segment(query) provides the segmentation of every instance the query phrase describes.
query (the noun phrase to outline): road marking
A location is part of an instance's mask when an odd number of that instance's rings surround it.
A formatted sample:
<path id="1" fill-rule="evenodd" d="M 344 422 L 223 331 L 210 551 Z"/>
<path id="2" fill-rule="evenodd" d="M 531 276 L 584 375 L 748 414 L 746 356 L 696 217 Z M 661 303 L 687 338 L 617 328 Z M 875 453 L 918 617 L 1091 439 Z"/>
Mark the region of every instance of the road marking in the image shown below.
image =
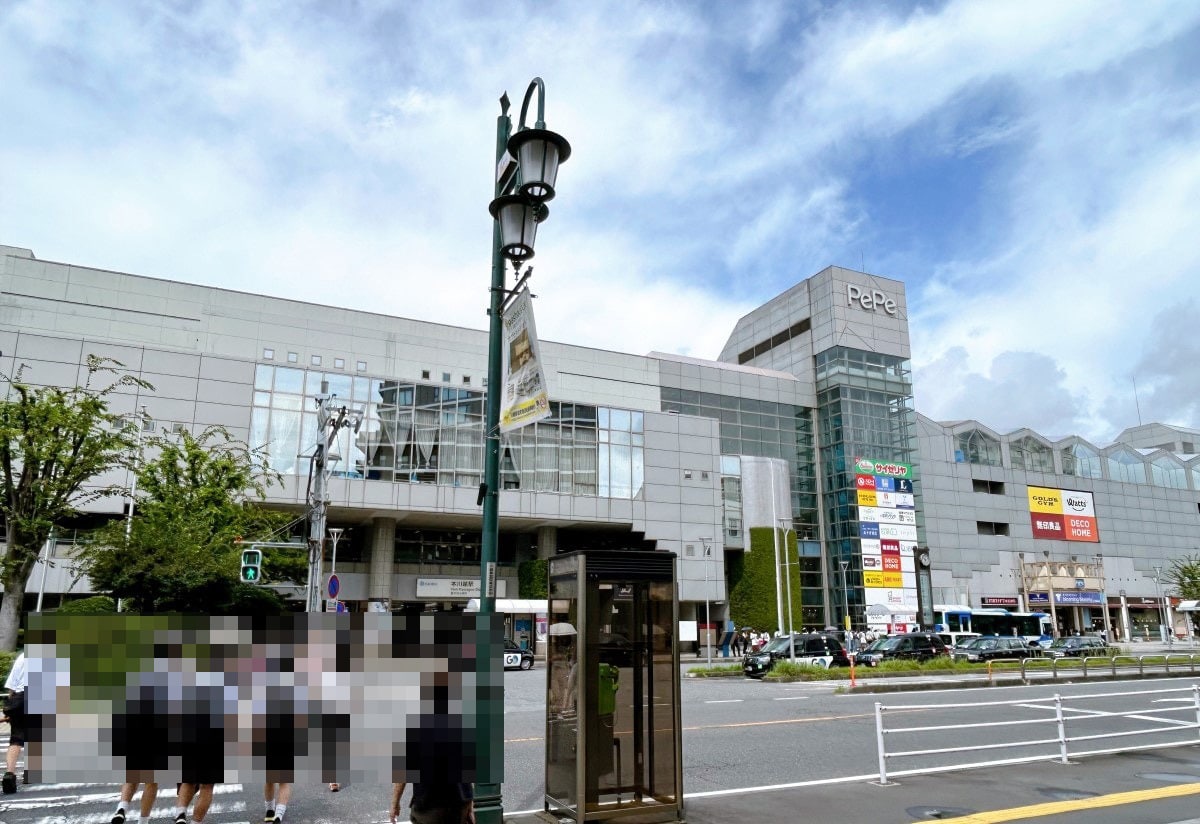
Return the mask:
<path id="1" fill-rule="evenodd" d="M 710 700 L 703 702 L 706 704 L 735 703 L 739 703 L 743 702 L 743 699 L 725 699 L 721 700 Z"/>
<path id="2" fill-rule="evenodd" d="M 805 700 L 809 698 L 809 696 L 791 696 L 787 697 L 779 697 L 772 700 L 780 701 L 801 700 Z"/>
<path id="3" fill-rule="evenodd" d="M 1118 806 L 1142 802 L 1200 794 L 1200 782 L 1125 792 L 1066 801 L 1050 802 L 1020 807 L 984 812 L 948 819 L 942 819 L 943 824 L 994 824 Z"/>

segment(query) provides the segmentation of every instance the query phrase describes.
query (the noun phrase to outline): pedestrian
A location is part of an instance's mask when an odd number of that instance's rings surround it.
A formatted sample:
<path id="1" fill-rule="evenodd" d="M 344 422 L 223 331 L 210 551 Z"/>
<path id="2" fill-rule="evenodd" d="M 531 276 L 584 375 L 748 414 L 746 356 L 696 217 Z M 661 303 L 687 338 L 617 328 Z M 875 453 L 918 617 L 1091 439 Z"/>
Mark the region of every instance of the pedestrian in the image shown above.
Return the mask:
<path id="1" fill-rule="evenodd" d="M 4 707 L 4 719 L 10 726 L 10 742 L 6 755 L 6 769 L 0 782 L 4 794 L 14 794 L 17 790 L 16 769 L 18 757 L 26 742 L 27 729 L 26 700 L 26 690 L 28 682 L 27 664 L 23 649 L 14 660 L 4 686 L 8 691 Z"/>
<path id="2" fill-rule="evenodd" d="M 472 786 L 468 783 L 414 783 L 410 806 L 410 819 L 413 824 L 475 824 Z M 400 814 L 400 800 L 406 786 L 405 782 L 393 783 L 390 810 L 390 823 L 395 824 Z"/>
<path id="3" fill-rule="evenodd" d="M 264 824 L 282 824 L 290 798 L 293 784 L 289 782 L 275 782 L 267 781 L 264 786 L 264 799 L 266 809 L 263 820 Z"/>
<path id="4" fill-rule="evenodd" d="M 740 633 L 734 632 L 732 635 L 730 646 L 731 652 L 734 657 L 740 657 L 741 641 Z"/>
<path id="5" fill-rule="evenodd" d="M 125 824 L 127 811 L 131 804 L 140 782 L 126 782 L 121 787 L 117 808 L 111 820 L 111 824 Z M 158 784 L 154 782 L 146 782 L 141 798 L 139 809 L 139 824 L 149 824 L 158 789 Z"/>
<path id="6" fill-rule="evenodd" d="M 174 824 L 188 824 L 187 810 L 195 799 L 192 820 L 196 824 L 201 824 L 211 805 L 214 787 L 213 783 L 183 782 L 177 785 L 177 802 L 174 811 Z"/>

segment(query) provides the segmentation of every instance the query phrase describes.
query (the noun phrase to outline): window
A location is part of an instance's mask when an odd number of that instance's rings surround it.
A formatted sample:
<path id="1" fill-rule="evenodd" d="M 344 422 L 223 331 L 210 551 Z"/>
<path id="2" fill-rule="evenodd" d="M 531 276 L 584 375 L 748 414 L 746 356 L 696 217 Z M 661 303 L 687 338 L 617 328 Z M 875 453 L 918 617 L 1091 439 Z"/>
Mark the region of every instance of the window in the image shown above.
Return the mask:
<path id="1" fill-rule="evenodd" d="M 345 359 L 339 357 L 334 359 L 334 368 L 341 369 L 345 368 Z"/>
<path id="2" fill-rule="evenodd" d="M 980 479 L 972 479 L 973 488 L 973 492 L 1000 495 L 1005 494 L 1004 486 L 1003 482 Z"/>
<path id="3" fill-rule="evenodd" d="M 287 352 L 287 361 L 290 363 L 298 363 L 298 353 L 294 352 Z"/>
<path id="4" fill-rule="evenodd" d="M 690 480 L 692 477 L 692 470 L 686 468 L 683 472 L 683 476 L 685 480 Z"/>
<path id="5" fill-rule="evenodd" d="M 1053 453 L 1051 449 L 1029 435 L 1010 442 L 1010 456 L 1012 467 L 1016 469 L 1022 469 L 1049 473 L 1053 472 Z"/>
<path id="6" fill-rule="evenodd" d="M 469 386 L 471 383 L 471 377 L 465 374 L 462 378 L 463 385 Z"/>
<path id="7" fill-rule="evenodd" d="M 429 380 L 431 375 L 430 370 L 422 370 L 421 375 L 422 379 Z"/>
<path id="8" fill-rule="evenodd" d="M 1164 456 L 1152 461 L 1150 466 L 1152 481 L 1155 486 L 1180 489 L 1187 489 L 1186 473 L 1183 466 L 1177 463 L 1172 459 Z"/>
<path id="9" fill-rule="evenodd" d="M 1008 523 L 988 522 L 981 521 L 977 523 L 977 534 L 982 535 L 990 535 L 1005 536 L 1009 535 L 1009 527 Z"/>
<path id="10" fill-rule="evenodd" d="M 311 365 L 316 366 L 320 366 L 322 362 L 322 357 L 319 355 L 311 355 Z"/>
<path id="11" fill-rule="evenodd" d="M 1000 451 L 1000 444 L 998 440 L 979 430 L 974 429 L 958 434 L 957 439 L 956 459 L 960 462 L 998 467 L 1002 465 Z"/>
<path id="12" fill-rule="evenodd" d="M 1147 483 L 1146 467 L 1141 455 L 1131 450 L 1122 448 L 1115 451 L 1107 457 L 1109 480 L 1130 483 L 1143 484 Z"/>
<path id="13" fill-rule="evenodd" d="M 359 360 L 356 364 L 356 370 L 360 372 L 365 372 L 367 369 L 367 362 Z"/>
<path id="14" fill-rule="evenodd" d="M 448 372 L 442 372 L 442 382 L 447 383 L 451 382 L 451 374 Z"/>
<path id="15" fill-rule="evenodd" d="M 1102 478 L 1101 463 L 1097 452 L 1086 444 L 1079 442 L 1061 449 L 1060 455 L 1063 466 L 1063 474 L 1091 478 Z"/>
<path id="16" fill-rule="evenodd" d="M 262 353 L 262 357 L 267 360 L 273 360 L 275 354 L 273 348 L 264 348 Z"/>

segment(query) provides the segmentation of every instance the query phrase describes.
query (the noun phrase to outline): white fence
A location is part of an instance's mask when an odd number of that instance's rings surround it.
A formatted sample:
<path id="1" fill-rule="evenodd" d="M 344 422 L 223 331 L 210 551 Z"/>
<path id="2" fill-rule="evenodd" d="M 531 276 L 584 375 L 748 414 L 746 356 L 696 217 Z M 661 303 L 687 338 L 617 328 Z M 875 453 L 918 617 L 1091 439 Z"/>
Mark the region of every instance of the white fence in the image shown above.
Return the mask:
<path id="1" fill-rule="evenodd" d="M 1055 759 L 1066 764 L 1072 758 L 1148 749 L 1200 745 L 1200 683 L 1189 687 L 1046 697 L 987 702 L 885 706 L 876 702 L 875 711 L 880 785 L 888 783 L 889 762 L 901 759 L 923 759 L 927 762 L 938 756 L 994 750 L 1046 750 L 1025 756 L 971 763 L 927 764 L 903 771 L 907 775 Z M 958 741 L 976 731 L 982 731 L 974 740 L 1019 727 L 1046 730 L 1038 737 L 889 751 L 887 742 L 900 736 L 935 738 L 951 734 Z M 887 727 L 885 721 L 890 713 L 917 714 L 926 711 L 938 712 L 948 722 L 955 713 L 1000 716 L 999 720 L 970 722 L 970 718 L 927 726 Z M 1156 695 L 1151 704 L 1178 703 L 1180 707 L 1152 706 L 1117 711 L 1087 708 L 1088 702 L 1117 700 L 1126 706 L 1130 697 Z M 1077 745 L 1099 741 L 1114 741 L 1118 745 L 1101 749 L 1085 749 Z M 1116 726 L 1121 728 L 1087 732 L 1088 724 Z M 1195 720 L 1174 720 L 1169 714 L 1188 712 Z M 1149 744 L 1132 743 L 1151 734 L 1161 739 Z M 1019 709 L 1035 717 L 1010 718 L 1003 716 L 1019 714 Z M 1146 727 L 1136 726 L 1139 721 L 1150 722 Z M 1181 693 L 1191 697 L 1170 697 Z"/>

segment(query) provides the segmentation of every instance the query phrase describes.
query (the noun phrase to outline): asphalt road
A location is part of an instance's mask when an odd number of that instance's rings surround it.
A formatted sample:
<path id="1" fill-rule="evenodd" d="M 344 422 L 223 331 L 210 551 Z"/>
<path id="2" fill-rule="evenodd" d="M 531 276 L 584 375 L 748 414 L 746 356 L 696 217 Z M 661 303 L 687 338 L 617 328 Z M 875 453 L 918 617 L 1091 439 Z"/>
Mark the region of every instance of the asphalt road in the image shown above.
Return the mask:
<path id="1" fill-rule="evenodd" d="M 849 779 L 852 788 L 878 778 L 875 702 L 884 703 L 887 728 L 944 727 L 921 732 L 892 732 L 886 736 L 889 751 L 1003 744 L 1010 746 L 952 755 L 945 754 L 889 760 L 888 769 L 894 780 L 913 768 L 1057 753 L 1057 743 L 1014 748 L 1011 741 L 1056 738 L 1054 693 L 1066 697 L 1064 712 L 1069 736 L 1096 735 L 1138 727 L 1160 730 L 1135 742 L 1151 746 L 1187 736 L 1198 741 L 1196 730 L 1180 731 L 1180 724 L 1197 721 L 1190 679 L 928 691 L 880 695 L 838 695 L 830 682 L 779 684 L 740 679 L 685 679 L 681 682 L 685 793 L 689 795 L 794 783 Z M 504 806 L 509 813 L 541 809 L 543 788 L 545 671 L 540 664 L 534 670 L 506 672 Z M 16 796 L 0 796 L 0 824 L 68 824 L 109 821 L 118 791 L 114 785 L 49 785 L 22 787 Z M 388 786 L 354 784 L 333 795 L 322 785 L 298 785 L 287 815 L 289 822 L 384 822 Z M 207 820 L 216 824 L 262 820 L 261 788 L 223 786 Z M 168 821 L 174 788 L 164 788 L 155 819 Z M 1010 701 L 1002 707 L 958 708 L 950 704 Z M 1089 750 L 1112 746 L 1106 738 L 1072 745 Z M 1081 695 L 1103 696 L 1140 690 L 1146 695 L 1078 700 Z M 980 721 L 998 725 L 966 731 L 961 725 Z M 1014 726 L 998 726 L 1007 721 L 1029 722 Z M 1135 717 L 1113 714 L 1134 711 Z M 1101 793 L 1104 787 L 1082 789 Z"/>

